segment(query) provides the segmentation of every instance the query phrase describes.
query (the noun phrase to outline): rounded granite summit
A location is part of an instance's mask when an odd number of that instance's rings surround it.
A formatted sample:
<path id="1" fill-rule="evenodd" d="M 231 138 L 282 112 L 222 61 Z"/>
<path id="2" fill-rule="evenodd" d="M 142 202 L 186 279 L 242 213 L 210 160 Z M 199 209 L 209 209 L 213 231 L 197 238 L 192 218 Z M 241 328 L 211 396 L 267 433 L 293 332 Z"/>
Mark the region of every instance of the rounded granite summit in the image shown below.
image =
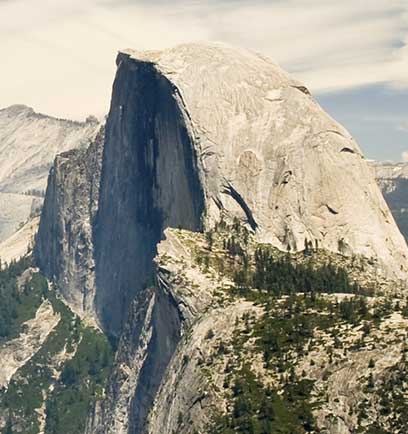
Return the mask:
<path id="1" fill-rule="evenodd" d="M 118 70 L 125 64 L 134 63 L 134 74 L 140 74 L 142 64 L 151 64 L 156 73 L 166 79 L 181 110 L 201 171 L 200 177 L 205 193 L 205 217 L 207 228 L 225 211 L 247 220 L 258 235 L 260 241 L 272 243 L 282 249 L 294 251 L 303 249 L 306 240 L 333 251 L 339 251 L 339 245 L 344 253 L 355 253 L 380 259 L 387 270 L 400 277 L 405 276 L 407 248 L 358 145 L 347 131 L 322 110 L 304 85 L 293 79 L 269 59 L 249 51 L 218 43 L 192 43 L 161 51 L 142 52 L 134 50 L 124 50 L 118 54 Z"/>

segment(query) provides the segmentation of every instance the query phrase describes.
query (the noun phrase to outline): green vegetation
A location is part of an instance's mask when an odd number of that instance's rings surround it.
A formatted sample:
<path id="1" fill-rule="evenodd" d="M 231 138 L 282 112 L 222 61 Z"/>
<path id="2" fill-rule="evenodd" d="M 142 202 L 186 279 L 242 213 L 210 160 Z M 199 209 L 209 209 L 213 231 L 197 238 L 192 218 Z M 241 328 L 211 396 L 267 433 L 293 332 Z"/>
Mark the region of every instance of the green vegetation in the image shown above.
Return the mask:
<path id="1" fill-rule="evenodd" d="M 295 262 L 289 253 L 285 255 L 281 255 L 277 257 L 273 254 L 273 249 L 269 246 L 261 246 L 256 248 L 253 256 L 242 251 L 240 255 L 242 258 L 242 267 L 236 267 L 233 276 L 235 282 L 238 289 L 242 291 L 255 288 L 258 290 L 265 290 L 271 295 L 278 296 L 299 293 L 348 293 L 357 294 L 363 292 L 356 282 L 351 282 L 345 269 L 339 266 L 336 266 L 329 262 L 321 265 L 317 265 L 313 263 L 313 257 L 308 258 L 305 263 L 299 263 Z"/>
<path id="2" fill-rule="evenodd" d="M 38 307 L 41 303 L 42 299 L 47 288 L 46 283 L 35 273 L 30 280 L 19 288 L 17 283 L 17 279 L 24 271 L 30 267 L 31 263 L 29 259 L 24 258 L 19 261 L 12 261 L 10 265 L 2 268 L 0 263 L 0 340 L 10 339 L 18 335 L 21 330 L 22 323 L 33 317 Z"/>
<path id="3" fill-rule="evenodd" d="M 407 400 L 408 386 L 406 380 L 408 373 L 408 362 L 406 356 L 406 349 L 403 349 L 400 359 L 395 365 L 388 369 L 383 376 L 376 381 L 372 380 L 371 388 L 372 399 L 378 400 L 378 410 L 381 415 L 389 418 L 390 425 L 388 430 L 385 430 L 384 427 L 376 423 L 370 426 L 366 434 L 378 434 L 400 432 L 400 427 L 408 427 L 408 398 Z M 359 420 L 364 420 L 366 417 L 363 406 L 360 407 Z"/>
<path id="4" fill-rule="evenodd" d="M 104 390 L 113 360 L 113 353 L 105 336 L 90 329 L 82 329 L 81 339 L 74 357 L 65 363 L 60 378 L 47 402 L 46 413 L 46 434 L 74 434 L 84 432 L 86 419 L 92 404 L 97 400 L 103 397 Z"/>
<path id="5" fill-rule="evenodd" d="M 232 389 L 233 393 L 232 398 L 233 408 L 230 414 L 217 417 L 211 430 L 210 434 L 230 434 L 234 433 L 251 434 L 293 434 L 309 432 L 313 430 L 314 422 L 312 414 L 312 406 L 307 402 L 314 383 L 309 380 L 292 381 L 285 386 L 282 394 L 278 395 L 276 391 L 263 385 L 255 376 L 248 365 L 244 365 L 237 373 Z"/>
<path id="6" fill-rule="evenodd" d="M 24 287 L 23 295 L 19 294 L 15 285 L 16 279 L 30 262 L 24 261 L 10 265 L 6 271 L 14 280 L 14 284 L 6 287 L 11 294 L 17 293 L 19 297 L 9 296 L 4 289 L 5 296 L 16 300 L 16 313 L 10 322 L 10 331 L 18 330 L 17 325 L 34 316 L 36 310 L 43 299 L 48 299 L 54 310 L 60 317 L 59 323 L 49 335 L 39 351 L 15 374 L 8 387 L 0 391 L 0 411 L 7 416 L 7 423 L 2 432 L 9 434 L 14 432 L 14 426 L 18 427 L 17 431 L 26 434 L 37 434 L 39 430 L 39 413 L 45 412 L 46 434 L 58 433 L 71 434 L 83 432 L 89 411 L 95 402 L 103 396 L 113 359 L 113 350 L 108 340 L 101 332 L 83 325 L 79 319 L 56 295 L 55 291 L 49 290 L 46 279 L 38 273 L 33 274 Z"/>
<path id="7" fill-rule="evenodd" d="M 236 331 L 231 342 L 218 342 L 218 358 L 226 360 L 224 390 L 229 403 L 227 412 L 216 415 L 209 429 L 212 434 L 299 434 L 319 431 L 312 413 L 327 402 L 324 383 L 349 352 L 355 352 L 374 347 L 377 339 L 371 334 L 391 312 L 399 311 L 408 318 L 408 302 L 402 306 L 388 298 L 377 297 L 371 300 L 375 286 L 362 287 L 351 278 L 348 267 L 359 273 L 364 272 L 364 260 L 353 257 L 348 260 L 342 255 L 328 254 L 326 260 L 324 253 L 310 242 L 306 242 L 304 252 L 295 254 L 278 252 L 273 247 L 254 243 L 247 231 L 236 220 L 231 226 L 222 223 L 210 235 L 206 235 L 207 251 L 197 252 L 198 262 L 207 273 L 210 267 L 231 278 L 236 286 L 228 291 L 233 299 L 244 298 L 263 308 L 262 315 L 244 314 L 236 324 Z M 400 363 L 386 379 L 375 377 L 376 362 L 371 358 L 367 364 L 367 377 L 361 381 L 366 394 L 379 400 L 382 415 L 393 415 L 397 421 L 393 431 L 383 423 L 360 425 L 360 434 L 388 434 L 407 425 L 408 403 L 402 391 L 404 374 Z M 360 403 L 365 410 L 379 405 L 374 402 Z M 323 381 L 316 390 L 312 378 L 319 378 Z M 317 362 L 311 356 L 313 352 L 320 355 Z M 255 361 L 263 360 L 263 367 L 257 365 Z M 338 251 L 344 250 L 340 239 Z M 363 421 L 364 416 L 362 411 L 358 421 Z M 348 294 L 339 297 L 335 294 Z"/>
<path id="8" fill-rule="evenodd" d="M 267 247 L 258 247 L 254 255 L 255 269 L 249 276 L 253 288 L 264 289 L 277 295 L 303 292 L 348 293 L 355 293 L 359 292 L 359 288 L 357 284 L 350 282 L 346 270 L 335 266 L 330 263 L 314 268 L 311 261 L 306 264 L 298 264 L 294 263 L 289 254 L 280 259 L 275 259 Z"/>

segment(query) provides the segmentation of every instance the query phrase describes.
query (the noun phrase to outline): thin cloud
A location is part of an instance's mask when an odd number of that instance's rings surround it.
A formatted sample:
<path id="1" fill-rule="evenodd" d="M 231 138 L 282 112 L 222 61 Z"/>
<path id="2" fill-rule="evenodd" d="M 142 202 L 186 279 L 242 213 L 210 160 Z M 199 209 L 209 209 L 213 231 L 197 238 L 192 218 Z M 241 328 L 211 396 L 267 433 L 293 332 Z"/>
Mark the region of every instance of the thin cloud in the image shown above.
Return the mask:
<path id="1" fill-rule="evenodd" d="M 253 49 L 269 56 L 291 72 L 315 93 L 331 91 L 376 83 L 385 83 L 396 88 L 408 86 L 408 3 L 404 0 L 345 0 L 338 2 L 322 0 L 250 1 L 214 1 L 206 3 L 187 1 L 161 1 L 152 6 L 144 2 L 101 0 L 42 0 L 35 2 L 28 0 L 0 0 L 0 37 L 3 43 L 0 88 L 0 107 L 21 101 L 32 105 L 38 110 L 66 117 L 84 118 L 88 113 L 104 114 L 108 108 L 110 89 L 115 70 L 114 59 L 117 49 L 130 46 L 141 49 L 165 48 L 180 43 L 195 40 L 219 40 Z"/>

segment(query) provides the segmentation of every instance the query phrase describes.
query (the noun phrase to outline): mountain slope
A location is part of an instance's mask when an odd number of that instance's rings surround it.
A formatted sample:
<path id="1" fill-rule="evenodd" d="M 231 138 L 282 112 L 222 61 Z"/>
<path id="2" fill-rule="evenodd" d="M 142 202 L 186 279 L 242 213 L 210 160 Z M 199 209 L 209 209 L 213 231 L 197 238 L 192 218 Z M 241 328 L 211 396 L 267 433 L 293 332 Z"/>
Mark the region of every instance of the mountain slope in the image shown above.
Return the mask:
<path id="1" fill-rule="evenodd" d="M 85 431 L 88 413 L 97 402 L 102 399 L 112 359 L 112 351 L 109 343 L 102 333 L 80 321 L 56 295 L 54 288 L 48 285 L 47 280 L 31 267 L 29 259 L 24 259 L 3 268 L 0 272 L 0 299 L 1 303 L 0 330 L 0 352 L 2 363 L 0 370 L 0 431 L 5 434 L 13 433 L 36 434 L 45 432 L 50 433 L 78 434 Z"/>
<path id="2" fill-rule="evenodd" d="M 257 231 L 259 239 L 273 244 L 285 250 L 289 247 L 293 250 L 303 249 L 305 238 L 337 252 L 340 241 L 344 249 L 369 256 L 380 257 L 398 273 L 401 266 L 405 267 L 407 250 L 358 146 L 345 129 L 329 117 L 313 99 L 303 85 L 293 80 L 277 66 L 267 59 L 246 51 L 216 44 L 188 44 L 165 52 L 142 53 L 129 50 L 119 56 L 118 81 L 126 69 L 129 77 L 145 77 L 150 67 L 150 77 L 158 77 L 172 89 L 173 97 L 178 103 L 198 160 L 205 191 L 207 219 L 211 221 L 224 208 L 248 220 Z M 122 98 L 112 108 L 110 118 L 118 117 L 122 109 L 124 118 L 131 116 L 129 99 Z M 133 85 L 135 78 L 125 84 L 130 92 L 138 92 Z"/>
<path id="3" fill-rule="evenodd" d="M 2 155 L 8 157 L 0 159 L 0 191 L 6 192 L 23 193 L 34 191 L 44 191 L 49 170 L 56 154 L 75 148 L 88 145 L 90 140 L 94 135 L 98 127 L 98 121 L 91 119 L 85 123 L 59 119 L 34 112 L 31 108 L 21 105 L 16 105 L 0 110 L 0 151 Z"/>
<path id="4" fill-rule="evenodd" d="M 19 226 L 23 224 L 32 213 L 34 204 L 38 202 L 42 203 L 42 198 L 38 198 L 28 195 L 24 195 L 16 193 L 0 193 L 0 242 L 5 240 L 15 233 Z"/>
<path id="5" fill-rule="evenodd" d="M 159 285 L 174 298 L 184 319 L 180 341 L 163 379 L 148 417 L 147 432 L 151 434 L 162 432 L 228 434 L 234 432 L 257 434 L 274 432 L 291 433 L 323 432 L 332 434 L 371 433 L 403 433 L 407 422 L 408 404 L 404 396 L 407 390 L 404 374 L 407 370 L 406 349 L 407 299 L 396 297 L 393 302 L 376 292 L 366 279 L 372 279 L 375 268 L 363 257 L 348 259 L 341 255 L 313 249 L 288 258 L 267 246 L 258 246 L 246 235 L 245 228 L 235 225 L 221 225 L 209 236 L 171 229 L 166 232 L 166 240 L 160 244 L 158 257 Z M 123 380 L 125 384 L 129 370 L 122 366 Z M 348 269 L 348 278 L 341 274 Z M 327 275 L 327 267 L 333 267 Z"/>
<path id="6" fill-rule="evenodd" d="M 195 230 L 211 227 L 223 213 L 249 223 L 259 241 L 268 242 L 284 250 L 299 251 L 309 242 L 331 251 L 377 258 L 383 272 L 393 277 L 405 277 L 407 247 L 357 145 L 343 128 L 326 115 L 304 88 L 271 62 L 251 53 L 222 45 L 192 44 L 160 53 L 121 53 L 118 57 L 118 68 L 106 130 L 101 171 L 100 195 L 97 214 L 84 218 L 93 224 L 95 248 L 88 243 L 86 249 L 95 251 L 95 308 L 100 321 L 114 334 L 119 331 L 131 300 L 151 279 L 153 259 L 164 229 L 169 226 Z M 51 254 L 48 230 L 54 223 L 44 217 L 38 241 L 38 259 L 48 276 L 63 276 L 65 259 Z M 59 217 L 62 230 L 68 231 L 73 209 L 53 209 L 51 187 L 45 200 L 51 208 L 46 215 Z M 54 244 L 70 241 L 68 234 L 61 234 Z M 71 299 L 80 299 L 81 295 L 70 294 Z M 76 215 L 87 213 L 85 206 Z M 67 178 L 68 174 L 60 173 L 60 179 Z"/>
<path id="7" fill-rule="evenodd" d="M 0 152 L 2 156 L 0 160 L 0 200 L 1 204 L 0 223 L 0 242 L 4 242 L 10 237 L 36 213 L 41 205 L 46 185 L 48 173 L 56 154 L 73 148 L 86 147 L 94 137 L 99 127 L 98 122 L 91 118 L 84 123 L 58 119 L 34 112 L 31 108 L 21 105 L 16 105 L 0 110 Z M 25 253 L 27 247 L 21 248 L 21 236 L 20 238 L 19 248 L 9 250 L 3 254 L 0 250 L 0 257 L 7 256 L 8 260 L 12 257 L 8 252 Z M 8 247 L 13 240 L 8 240 Z"/>
<path id="8" fill-rule="evenodd" d="M 333 434 L 348 434 L 361 427 L 364 433 L 372 431 L 381 391 L 374 393 L 372 402 L 366 395 L 365 353 L 359 352 L 359 336 L 365 321 L 376 327 L 386 320 L 383 353 L 372 353 L 376 360 L 393 349 L 396 358 L 404 343 L 391 327 L 394 322 L 404 325 L 407 247 L 358 147 L 345 130 L 320 109 L 305 87 L 289 78 L 280 68 L 256 54 L 218 44 L 190 44 L 162 52 L 140 53 L 129 50 L 120 54 L 103 144 L 97 139 L 87 150 L 71 152 L 58 158 L 50 175 L 34 256 L 42 272 L 55 282 L 66 302 L 84 318 L 96 321 L 118 346 L 105 397 L 90 413 L 86 434 L 234 432 L 243 417 L 245 433 L 262 433 L 256 417 L 272 395 L 274 404 L 265 420 L 273 426 L 283 417 L 288 432 L 308 432 L 312 424 Z M 329 351 L 336 336 L 353 356 L 360 376 L 349 401 L 338 403 L 340 392 L 334 388 L 338 351 Z M 237 361 L 228 379 L 221 371 L 230 369 L 214 359 L 225 351 L 212 341 L 218 330 L 230 343 L 232 355 Z M 237 374 L 245 373 L 245 391 L 262 391 L 262 401 L 240 414 L 249 404 L 238 397 Z M 317 369 L 303 376 L 301 364 L 312 364 L 301 351 L 309 341 L 321 367 L 330 365 L 324 378 Z M 388 375 L 398 375 L 399 366 L 381 360 L 374 377 L 386 381 Z M 370 416 L 344 413 L 364 404 L 369 399 Z M 315 401 L 296 399 L 309 393 L 313 382 L 318 383 Z M 245 357 L 257 367 L 251 353 L 258 358 L 259 370 L 247 372 Z M 294 340 L 288 343 L 279 331 L 281 325 Z M 393 407 L 391 413 L 403 418 L 406 410 Z M 400 307 L 388 304 L 394 296 Z M 344 358 L 340 368 L 351 369 Z M 389 420 L 379 419 L 385 430 Z M 292 295 L 292 305 L 284 303 Z M 405 394 L 405 384 L 397 390 Z M 297 264 L 312 255 L 314 259 Z M 395 309 L 398 319 L 389 315 Z"/>

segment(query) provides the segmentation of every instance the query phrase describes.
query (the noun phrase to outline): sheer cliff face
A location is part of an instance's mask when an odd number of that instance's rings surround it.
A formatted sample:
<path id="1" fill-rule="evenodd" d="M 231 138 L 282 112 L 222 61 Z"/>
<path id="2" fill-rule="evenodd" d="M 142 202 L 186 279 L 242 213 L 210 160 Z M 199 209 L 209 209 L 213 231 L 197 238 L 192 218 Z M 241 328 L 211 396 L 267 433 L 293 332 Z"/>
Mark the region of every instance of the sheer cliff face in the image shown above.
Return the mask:
<path id="1" fill-rule="evenodd" d="M 201 220 L 204 208 L 204 198 L 196 156 L 196 152 L 176 88 L 149 63 L 136 62 L 120 54 L 118 58 L 118 70 L 114 86 L 111 110 L 107 121 L 99 206 L 95 235 L 96 281 L 97 288 L 96 307 L 103 325 L 112 332 L 118 332 L 130 302 L 141 289 L 152 282 L 153 273 L 152 262 L 156 252 L 156 245 L 161 238 L 163 229 L 168 226 L 179 227 L 196 231 L 202 228 Z"/>
<path id="2" fill-rule="evenodd" d="M 49 174 L 47 191 L 35 247 L 35 254 L 38 264 L 45 275 L 56 282 L 63 295 L 73 310 L 82 315 L 86 312 L 93 319 L 94 305 L 93 301 L 95 286 L 94 281 L 93 236 L 93 225 L 97 211 L 104 136 L 104 130 L 102 127 L 88 149 L 79 149 L 66 152 L 56 157 L 53 167 Z"/>
<path id="3" fill-rule="evenodd" d="M 84 123 L 58 119 L 37 113 L 32 109 L 23 105 L 15 105 L 0 110 L 0 242 L 7 241 L 0 246 L 0 257 L 10 259 L 17 258 L 25 254 L 33 231 L 29 230 L 27 224 L 24 232 L 29 236 L 24 238 L 22 231 L 16 235 L 21 226 L 34 216 L 32 211 L 42 200 L 41 194 L 45 191 L 48 173 L 56 154 L 72 149 L 87 145 L 94 138 L 99 126 L 97 120 L 90 120 Z"/>
<path id="4" fill-rule="evenodd" d="M 390 276 L 405 276 L 406 245 L 356 144 L 346 131 L 325 114 L 302 85 L 292 80 L 277 66 L 255 54 L 215 44 L 191 44 L 164 52 L 142 53 L 128 51 L 118 55 L 118 67 L 102 152 L 101 141 L 84 153 L 65 154 L 58 158 L 50 176 L 36 249 L 37 260 L 42 270 L 57 282 L 68 302 L 78 310 L 93 315 L 107 333 L 119 336 L 119 346 L 111 382 L 105 402 L 93 417 L 95 424 L 88 432 L 120 434 L 145 432 L 146 417 L 151 410 L 151 434 L 177 430 L 177 417 L 184 407 L 178 404 L 166 415 L 166 404 L 172 400 L 171 387 L 182 375 L 180 340 L 189 333 L 194 321 L 207 309 L 212 309 L 212 292 L 217 290 L 218 280 L 197 271 L 192 259 L 195 252 L 195 238 L 165 240 L 166 251 L 155 265 L 154 260 L 166 227 L 181 228 L 193 232 L 212 227 L 222 215 L 228 220 L 236 216 L 253 231 L 255 242 L 268 242 L 284 250 L 302 250 L 306 239 L 328 250 L 374 257 Z M 231 330 L 229 320 L 235 321 L 235 307 L 226 315 L 221 300 L 217 312 L 211 311 L 209 323 L 198 330 L 195 340 L 187 340 L 186 356 L 205 342 L 208 324 L 225 314 L 225 331 Z M 189 402 L 188 387 L 194 383 L 199 388 L 200 378 L 194 376 L 199 367 L 198 361 L 178 399 L 185 404 Z M 187 266 L 183 267 L 179 258 L 184 255 Z M 203 397 L 194 395 L 194 399 L 201 405 Z M 166 263 L 167 256 L 173 256 L 172 264 Z M 195 427 L 191 424 L 185 432 L 191 433 Z"/>
<path id="5" fill-rule="evenodd" d="M 149 62 L 159 75 L 168 79 L 177 90 L 183 107 L 191 123 L 194 146 L 204 170 L 204 184 L 207 200 L 206 224 L 210 226 L 218 218 L 221 208 L 248 221 L 261 241 L 269 242 L 283 249 L 301 250 L 306 239 L 337 252 L 340 244 L 344 252 L 353 252 L 380 258 L 389 272 L 399 275 L 401 266 L 405 267 L 407 249 L 358 146 L 345 129 L 329 117 L 312 98 L 305 87 L 289 78 L 285 72 L 268 60 L 246 51 L 215 44 L 190 44 L 162 52 L 141 53 L 128 50 L 126 62 L 133 63 L 137 75 L 137 66 Z"/>

